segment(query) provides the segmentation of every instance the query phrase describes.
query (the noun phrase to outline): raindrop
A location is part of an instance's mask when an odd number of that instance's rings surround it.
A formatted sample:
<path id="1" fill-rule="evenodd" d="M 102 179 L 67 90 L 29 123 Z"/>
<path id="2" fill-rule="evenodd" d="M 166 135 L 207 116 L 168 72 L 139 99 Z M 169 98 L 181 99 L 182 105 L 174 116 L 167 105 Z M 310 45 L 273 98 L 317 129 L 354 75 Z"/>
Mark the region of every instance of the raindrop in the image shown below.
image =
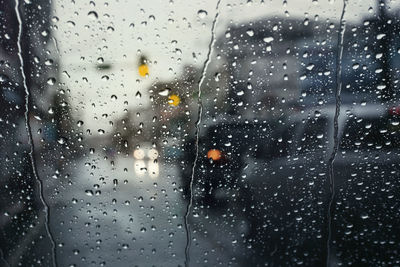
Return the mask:
<path id="1" fill-rule="evenodd" d="M 9 80 L 8 76 L 4 75 L 5 74 L 0 74 L 0 82 L 3 82 L 1 83 L 6 82 Z"/>
<path id="2" fill-rule="evenodd" d="M 380 90 L 382 90 L 386 88 L 386 85 L 382 84 L 381 85 L 377 85 L 377 89 Z"/>
<path id="3" fill-rule="evenodd" d="M 68 140 L 64 137 L 61 137 L 56 141 L 60 144 L 65 144 L 67 141 Z"/>
<path id="4" fill-rule="evenodd" d="M 49 66 L 53 65 L 53 60 L 52 59 L 48 59 L 45 61 L 45 65 Z"/>
<path id="5" fill-rule="evenodd" d="M 248 29 L 246 32 L 248 36 L 252 37 L 253 35 L 254 37 L 254 31 L 252 29 Z"/>
<path id="6" fill-rule="evenodd" d="M 364 220 L 369 218 L 370 217 L 366 214 L 362 214 L 361 216 L 362 220 L 363 218 Z"/>
<path id="7" fill-rule="evenodd" d="M 67 25 L 72 28 L 72 27 L 76 27 L 74 26 L 76 25 L 74 21 L 67 21 Z"/>
<path id="8" fill-rule="evenodd" d="M 91 11 L 88 13 L 88 17 L 93 20 L 98 19 L 98 15 L 95 11 Z"/>
<path id="9" fill-rule="evenodd" d="M 172 89 L 167 88 L 160 90 L 158 93 L 159 95 L 164 96 L 168 96 L 168 95 L 171 90 Z"/>
<path id="10" fill-rule="evenodd" d="M 201 19 L 204 19 L 207 15 L 208 13 L 204 10 L 199 10 L 197 14 L 199 15 L 197 16 Z"/>
<path id="11" fill-rule="evenodd" d="M 378 34 L 376 38 L 378 39 L 376 40 L 379 40 L 385 37 L 387 35 L 385 34 Z"/>
<path id="12" fill-rule="evenodd" d="M 267 37 L 263 38 L 263 41 L 267 43 L 269 43 L 273 41 L 275 39 L 272 37 Z"/>
<path id="13" fill-rule="evenodd" d="M 56 83 L 56 79 L 52 77 L 50 77 L 49 79 L 48 77 L 47 84 L 52 85 L 54 85 Z"/>
<path id="14" fill-rule="evenodd" d="M 216 82 L 220 81 L 221 73 L 217 73 L 219 72 L 215 73 L 214 78 Z"/>

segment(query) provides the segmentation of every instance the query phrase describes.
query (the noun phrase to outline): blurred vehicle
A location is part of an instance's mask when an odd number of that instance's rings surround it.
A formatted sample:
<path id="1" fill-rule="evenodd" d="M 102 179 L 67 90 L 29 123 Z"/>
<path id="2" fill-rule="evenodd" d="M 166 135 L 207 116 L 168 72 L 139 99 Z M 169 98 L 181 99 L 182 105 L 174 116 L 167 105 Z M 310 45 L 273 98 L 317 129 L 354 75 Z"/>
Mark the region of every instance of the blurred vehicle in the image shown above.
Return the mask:
<path id="1" fill-rule="evenodd" d="M 272 131 L 271 122 L 265 121 L 249 122 L 251 121 L 239 121 L 241 122 L 223 121 L 210 126 L 202 133 L 199 139 L 198 158 L 196 164 L 195 173 L 196 181 L 200 184 L 201 192 L 193 192 L 194 197 L 210 205 L 217 207 L 223 204 L 226 200 L 231 198 L 238 185 L 238 180 L 237 178 L 244 166 L 243 158 L 248 157 L 252 154 L 256 153 L 260 144 L 267 143 Z M 195 159 L 195 139 L 190 139 L 185 145 L 185 153 L 181 161 L 182 165 L 187 166 L 192 166 Z M 192 168 L 181 168 L 182 186 L 185 198 L 188 196 L 192 172 Z"/>
<path id="2" fill-rule="evenodd" d="M 141 176 L 147 173 L 151 177 L 158 177 L 159 173 L 159 168 L 158 161 L 159 153 L 157 149 L 150 143 L 143 143 L 136 146 L 133 152 L 134 164 L 134 169 L 136 174 Z"/>
<path id="3" fill-rule="evenodd" d="M 154 147 L 149 143 L 143 143 L 141 144 L 136 146 L 133 152 L 133 155 L 134 159 L 139 160 L 154 160 L 158 158 L 158 152 L 156 148 Z"/>
<path id="4" fill-rule="evenodd" d="M 240 186 L 248 189 L 242 202 L 251 230 L 248 238 L 258 245 L 258 252 L 261 257 L 268 257 L 268 262 L 275 264 L 293 264 L 293 260 L 309 254 L 310 263 L 316 266 L 323 265 L 326 252 L 327 211 L 330 197 L 330 163 L 334 142 L 334 124 L 335 106 L 329 106 L 321 109 L 314 108 L 289 118 L 282 127 L 278 127 L 268 146 L 259 145 L 259 153 L 249 153 L 243 159 L 245 167 L 236 179 L 240 181 Z M 334 222 L 333 239 L 337 245 L 344 249 L 350 258 L 352 253 L 358 253 L 367 259 L 372 256 L 360 244 L 361 240 L 370 243 L 364 230 L 380 223 L 393 226 L 399 222 L 400 216 L 387 210 L 387 192 L 373 189 L 379 183 L 397 184 L 396 168 L 400 163 L 399 153 L 400 143 L 399 124 L 396 110 L 384 105 L 367 105 L 365 106 L 341 106 L 342 114 L 338 119 L 338 152 L 334 160 L 333 176 L 336 196 L 339 204 L 333 206 Z M 377 246 L 378 253 L 390 255 L 390 249 Z M 363 218 L 372 212 L 377 219 L 363 222 Z M 348 230 L 354 226 L 358 230 L 356 236 L 351 237 Z M 391 239 L 399 239 L 399 233 L 393 231 Z M 355 179 L 359 180 L 358 186 L 354 186 Z"/>

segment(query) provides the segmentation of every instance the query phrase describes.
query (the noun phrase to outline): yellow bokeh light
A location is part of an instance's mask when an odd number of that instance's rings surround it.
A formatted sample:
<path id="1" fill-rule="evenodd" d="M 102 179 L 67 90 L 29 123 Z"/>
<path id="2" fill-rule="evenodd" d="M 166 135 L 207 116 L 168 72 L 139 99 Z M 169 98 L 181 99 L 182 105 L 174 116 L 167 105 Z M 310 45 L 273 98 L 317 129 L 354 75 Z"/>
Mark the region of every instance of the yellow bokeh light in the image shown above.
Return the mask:
<path id="1" fill-rule="evenodd" d="M 144 77 L 149 74 L 149 69 L 147 65 L 145 64 L 141 64 L 143 65 L 140 65 L 138 69 L 139 73 L 140 76 Z"/>
<path id="2" fill-rule="evenodd" d="M 169 104 L 174 106 L 178 106 L 180 102 L 180 97 L 178 95 L 172 94 L 174 95 L 170 95 L 169 98 L 168 102 Z"/>

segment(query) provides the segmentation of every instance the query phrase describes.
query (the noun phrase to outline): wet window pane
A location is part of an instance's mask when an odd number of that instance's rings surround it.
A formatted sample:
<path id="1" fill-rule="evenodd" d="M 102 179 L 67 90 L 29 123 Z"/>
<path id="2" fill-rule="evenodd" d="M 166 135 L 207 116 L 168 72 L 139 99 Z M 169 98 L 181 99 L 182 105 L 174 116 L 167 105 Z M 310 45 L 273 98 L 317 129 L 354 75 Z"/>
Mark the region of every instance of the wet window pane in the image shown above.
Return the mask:
<path id="1" fill-rule="evenodd" d="M 0 167 L 0 266 L 397 266 L 400 235 L 396 229 L 400 221 L 397 197 L 400 141 L 400 106 L 398 90 L 400 67 L 399 0 L 352 0 L 182 1 L 177 0 L 140 2 L 127 1 L 19 0 L 0 0 Z"/>

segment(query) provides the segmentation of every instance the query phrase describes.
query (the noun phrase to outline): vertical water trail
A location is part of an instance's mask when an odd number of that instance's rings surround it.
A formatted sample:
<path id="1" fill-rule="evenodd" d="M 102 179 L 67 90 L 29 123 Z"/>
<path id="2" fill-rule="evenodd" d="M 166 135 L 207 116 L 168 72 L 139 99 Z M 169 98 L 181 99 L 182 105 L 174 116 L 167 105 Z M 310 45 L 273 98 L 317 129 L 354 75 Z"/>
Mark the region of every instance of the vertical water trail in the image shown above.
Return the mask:
<path id="1" fill-rule="evenodd" d="M 341 75 L 342 77 L 342 67 L 343 47 L 344 35 L 346 28 L 346 23 L 344 17 L 346 10 L 348 0 L 343 0 L 343 6 L 341 15 L 340 20 L 340 26 L 338 34 L 337 48 L 338 48 L 336 63 L 336 86 L 335 103 L 336 101 L 334 120 L 334 141 L 332 153 L 330 158 L 328 167 L 329 169 L 330 194 L 331 194 L 327 212 L 328 231 L 327 246 L 327 255 L 326 266 L 328 267 L 330 264 L 332 230 L 332 212 L 333 204 L 335 196 L 335 190 L 334 175 L 333 166 L 336 155 L 338 150 L 339 142 L 338 138 L 339 130 L 338 120 L 340 113 L 341 98 L 342 82 Z"/>
<path id="2" fill-rule="evenodd" d="M 203 67 L 202 71 L 198 85 L 198 118 L 196 123 L 195 142 L 195 157 L 192 168 L 192 172 L 189 189 L 190 193 L 190 198 L 185 215 L 184 219 L 186 235 L 185 258 L 185 266 L 188 267 L 190 262 L 190 255 L 189 255 L 191 243 L 191 235 L 189 223 L 189 218 L 190 212 L 193 202 L 193 184 L 196 166 L 198 158 L 199 143 L 200 125 L 202 117 L 203 103 L 202 105 L 201 94 L 202 94 L 201 87 L 205 79 L 206 75 L 207 68 L 210 62 L 211 57 L 211 53 L 216 40 L 216 36 L 215 27 L 216 26 L 219 14 L 219 7 L 221 0 L 218 0 L 216 7 L 216 13 L 214 19 L 212 23 L 211 32 L 211 39 L 208 48 L 208 53 L 205 61 Z"/>
<path id="3" fill-rule="evenodd" d="M 60 56 L 60 53 L 57 41 L 55 38 L 56 37 L 52 37 L 53 42 L 55 46 L 56 51 Z"/>
<path id="4" fill-rule="evenodd" d="M 5 265 L 5 266 L 10 267 L 10 266 L 7 260 L 5 259 L 4 254 L 2 249 L 0 247 L 0 257 L 1 261 L 3 261 Z"/>
<path id="5" fill-rule="evenodd" d="M 25 124 L 29 142 L 30 150 L 29 154 L 33 173 L 34 177 L 38 184 L 39 188 L 39 194 L 40 200 L 44 206 L 45 220 L 45 228 L 52 245 L 52 261 L 54 266 L 57 266 L 56 259 L 56 248 L 54 239 L 50 231 L 49 226 L 49 207 L 44 198 L 43 188 L 43 184 L 41 180 L 38 175 L 34 157 L 34 146 L 30 124 L 29 117 L 29 106 L 30 92 L 28 88 L 24 68 L 24 61 L 22 55 L 21 39 L 22 29 L 22 21 L 21 16 L 19 10 L 19 0 L 15 0 L 15 10 L 18 23 L 18 35 L 17 40 L 18 56 L 20 65 L 20 69 L 22 77 L 23 86 L 25 90 Z"/>

